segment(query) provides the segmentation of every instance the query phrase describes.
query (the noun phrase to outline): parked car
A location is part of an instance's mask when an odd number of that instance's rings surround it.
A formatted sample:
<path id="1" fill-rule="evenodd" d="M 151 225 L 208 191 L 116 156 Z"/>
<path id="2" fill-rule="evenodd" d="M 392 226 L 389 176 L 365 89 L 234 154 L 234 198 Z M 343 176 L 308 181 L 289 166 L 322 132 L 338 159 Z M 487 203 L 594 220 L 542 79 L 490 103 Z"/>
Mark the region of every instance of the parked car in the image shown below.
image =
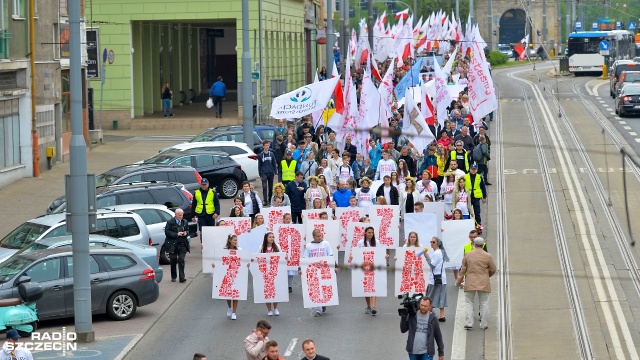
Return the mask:
<path id="1" fill-rule="evenodd" d="M 155 279 L 155 271 L 141 259 L 129 250 L 117 248 L 107 249 L 93 247 L 90 251 L 91 309 L 93 314 L 107 313 L 112 320 L 129 320 L 135 313 L 137 308 L 155 302 L 159 296 L 159 285 Z M 37 282 L 45 289 L 41 299 L 36 302 L 39 320 L 74 317 L 73 274 L 73 260 L 71 248 L 66 247 L 38 250 L 15 255 L 0 265 L 0 299 L 18 298 L 18 285 L 27 282 Z"/>
<path id="2" fill-rule="evenodd" d="M 610 95 L 613 99 L 615 97 L 616 89 L 615 87 L 621 74 L 625 70 L 640 70 L 640 64 L 634 62 L 630 60 L 618 60 L 611 66 L 611 70 L 609 75 L 610 79 Z"/>
<path id="3" fill-rule="evenodd" d="M 144 161 L 145 165 L 146 164 L 188 165 L 195 168 L 203 178 L 207 178 L 210 182 L 210 186 L 215 187 L 220 196 L 226 198 L 234 198 L 238 192 L 240 184 L 247 179 L 242 167 L 227 154 L 222 152 L 195 150 L 182 150 L 172 149 L 156 155 Z"/>
<path id="4" fill-rule="evenodd" d="M 158 252 L 156 248 L 148 245 L 140 245 L 116 238 L 94 234 L 89 235 L 89 244 L 91 248 L 122 248 L 130 250 L 141 259 L 155 271 L 155 279 L 159 284 L 163 278 L 163 270 L 160 266 Z M 20 254 L 37 250 L 50 249 L 55 248 L 72 246 L 72 239 L 71 235 L 65 235 L 67 236 L 43 238 L 19 250 L 16 254 Z"/>
<path id="5" fill-rule="evenodd" d="M 25 222 L 12 231 L 0 241 L 0 262 L 4 261 L 22 248 L 30 245 L 37 240 L 70 235 L 70 230 L 67 229 L 66 222 L 66 214 L 62 213 L 43 215 Z M 91 233 L 108 236 L 121 239 L 129 242 L 141 245 L 151 245 L 152 241 L 147 228 L 142 218 L 138 215 L 132 212 L 118 211 L 120 212 L 100 210 L 97 213 L 96 228 L 90 231 Z"/>
<path id="6" fill-rule="evenodd" d="M 183 184 L 187 190 L 193 193 L 199 186 L 201 179 L 200 175 L 193 167 L 187 166 L 178 166 L 152 165 L 139 163 L 117 167 L 96 176 L 96 187 L 101 187 L 125 183 L 129 183 L 145 181 L 153 181 L 174 182 Z"/>
<path id="7" fill-rule="evenodd" d="M 636 114 L 640 113 L 640 86 L 633 84 L 629 84 L 624 86 L 618 95 L 615 99 L 615 113 L 622 117 L 628 114 L 634 113 Z"/>
<path id="8" fill-rule="evenodd" d="M 219 141 L 233 141 L 245 143 L 257 154 L 262 150 L 262 141 L 266 139 L 273 141 L 276 128 L 274 126 L 266 125 L 254 125 L 254 133 L 253 140 L 250 142 L 244 141 L 243 129 L 242 126 L 235 125 L 231 126 L 221 126 L 208 129 L 195 136 L 188 142 Z"/>
<path id="9" fill-rule="evenodd" d="M 96 204 L 97 208 L 106 208 L 123 204 L 162 204 L 172 210 L 179 208 L 184 210 L 186 215 L 191 213 L 191 203 L 193 196 L 190 192 L 186 190 L 182 184 L 151 181 L 147 182 L 128 183 L 115 185 L 96 189 Z M 66 211 L 67 206 L 65 197 L 64 195 L 51 202 L 47 209 L 47 213 L 57 213 Z"/>
<path id="10" fill-rule="evenodd" d="M 244 143 L 232 141 L 214 141 L 210 142 L 192 142 L 177 144 L 167 149 L 184 150 L 219 151 L 226 153 L 235 161 L 240 165 L 248 180 L 251 181 L 255 180 L 259 178 L 258 167 L 258 155 Z"/>
<path id="11" fill-rule="evenodd" d="M 624 86 L 628 84 L 636 83 L 640 86 L 640 69 L 636 71 L 632 70 L 626 70 L 622 72 L 618 81 L 615 86 L 615 94 L 617 95 Z"/>
<path id="12" fill-rule="evenodd" d="M 128 211 L 133 212 L 139 215 L 145 223 L 149 232 L 152 241 L 152 245 L 158 249 L 159 256 L 161 264 L 169 264 L 169 255 L 166 251 L 164 244 L 165 240 L 165 233 L 164 231 L 166 223 L 175 216 L 174 212 L 170 210 L 163 205 L 151 204 L 128 204 L 126 205 L 120 205 L 109 208 L 115 211 Z M 190 237 L 197 237 L 198 223 L 189 221 L 189 227 Z"/>
<path id="13" fill-rule="evenodd" d="M 508 58 L 514 58 L 517 56 L 514 56 L 515 52 L 511 46 L 512 45 L 504 44 L 499 44 L 498 46 L 498 50 Z"/>

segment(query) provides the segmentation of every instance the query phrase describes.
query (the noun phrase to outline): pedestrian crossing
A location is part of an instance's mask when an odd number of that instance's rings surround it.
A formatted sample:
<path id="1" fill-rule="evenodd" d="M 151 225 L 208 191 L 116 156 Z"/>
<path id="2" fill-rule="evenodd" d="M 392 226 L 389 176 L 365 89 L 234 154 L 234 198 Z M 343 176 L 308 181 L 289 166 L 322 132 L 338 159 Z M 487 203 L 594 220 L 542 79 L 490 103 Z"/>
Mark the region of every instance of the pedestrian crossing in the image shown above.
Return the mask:
<path id="1" fill-rule="evenodd" d="M 164 141 L 168 142 L 171 141 L 182 142 L 186 142 L 192 139 L 196 135 L 159 135 L 155 136 L 142 136 L 134 137 L 126 139 L 126 141 Z"/>

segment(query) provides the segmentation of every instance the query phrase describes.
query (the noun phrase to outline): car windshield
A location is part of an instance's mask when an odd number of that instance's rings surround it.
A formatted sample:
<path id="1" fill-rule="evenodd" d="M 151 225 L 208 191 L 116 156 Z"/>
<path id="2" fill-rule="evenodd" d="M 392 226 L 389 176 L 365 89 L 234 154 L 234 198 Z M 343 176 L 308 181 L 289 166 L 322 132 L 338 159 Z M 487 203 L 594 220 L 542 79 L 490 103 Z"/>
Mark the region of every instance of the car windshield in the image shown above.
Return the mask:
<path id="1" fill-rule="evenodd" d="M 213 134 L 210 130 L 205 130 L 207 131 L 202 132 L 194 137 L 188 142 L 201 142 L 210 141 L 211 138 Z"/>
<path id="2" fill-rule="evenodd" d="M 32 243 L 40 237 L 45 231 L 49 229 L 49 226 L 26 222 L 21 225 L 3 238 L 0 242 L 0 247 L 11 249 L 20 249 Z"/>
<path id="3" fill-rule="evenodd" d="M 96 178 L 96 187 L 103 187 L 107 186 L 111 184 L 116 180 L 118 179 L 118 176 L 110 175 L 111 174 L 102 173 L 104 174 L 97 175 Z"/>
<path id="4" fill-rule="evenodd" d="M 20 249 L 16 254 L 27 253 L 32 251 L 39 250 L 48 249 L 49 247 L 50 246 L 43 244 L 35 243 L 30 246 L 27 246 Z"/>
<path id="5" fill-rule="evenodd" d="M 164 165 L 169 163 L 176 158 L 176 153 L 172 151 L 164 151 L 166 152 L 159 153 L 144 161 L 144 164 L 149 164 Z"/>
<path id="6" fill-rule="evenodd" d="M 25 268 L 33 263 L 33 261 L 24 257 L 14 255 L 0 265 L 0 283 L 5 283 L 13 278 L 15 275 L 19 273 Z"/>
<path id="7" fill-rule="evenodd" d="M 508 46 L 500 46 L 499 49 L 501 51 L 508 51 L 512 49 Z"/>

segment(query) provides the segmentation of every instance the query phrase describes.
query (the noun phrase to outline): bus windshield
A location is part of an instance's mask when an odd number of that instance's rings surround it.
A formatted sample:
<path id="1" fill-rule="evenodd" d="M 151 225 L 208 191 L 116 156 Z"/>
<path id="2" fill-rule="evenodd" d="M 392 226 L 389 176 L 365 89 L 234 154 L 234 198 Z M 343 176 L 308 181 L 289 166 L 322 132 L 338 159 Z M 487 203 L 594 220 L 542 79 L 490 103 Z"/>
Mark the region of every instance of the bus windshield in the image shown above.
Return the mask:
<path id="1" fill-rule="evenodd" d="M 578 37 L 570 36 L 568 40 L 568 55 L 569 57 L 575 54 L 599 54 L 599 43 L 603 40 L 604 36 L 600 36 Z"/>

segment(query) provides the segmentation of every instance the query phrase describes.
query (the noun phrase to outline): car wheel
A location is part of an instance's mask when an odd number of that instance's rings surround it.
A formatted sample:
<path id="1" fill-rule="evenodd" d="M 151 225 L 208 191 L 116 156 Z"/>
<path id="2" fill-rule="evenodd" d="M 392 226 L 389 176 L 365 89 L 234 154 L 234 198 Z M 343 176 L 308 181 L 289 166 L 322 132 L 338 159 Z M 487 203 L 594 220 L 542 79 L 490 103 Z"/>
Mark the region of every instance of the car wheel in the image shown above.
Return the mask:
<path id="1" fill-rule="evenodd" d="M 227 198 L 231 198 L 235 197 L 238 192 L 239 188 L 239 182 L 232 178 L 227 178 L 222 181 L 222 182 L 220 186 L 222 190 L 221 193 L 220 191 L 222 197 Z"/>
<path id="2" fill-rule="evenodd" d="M 159 252 L 159 261 L 161 265 L 166 265 L 170 264 L 170 258 L 168 252 L 167 252 L 164 244 L 163 244 Z"/>
<path id="3" fill-rule="evenodd" d="M 618 112 L 619 117 L 624 117 L 625 115 L 623 111 L 621 110 L 623 109 L 619 109 Z"/>
<path id="4" fill-rule="evenodd" d="M 119 321 L 129 319 L 135 314 L 137 306 L 135 298 L 131 292 L 124 290 L 119 290 L 112 294 L 109 298 L 107 305 L 107 313 L 111 319 Z"/>
<path id="5" fill-rule="evenodd" d="M 615 114 L 619 114 L 618 108 L 616 105 L 615 110 Z"/>

